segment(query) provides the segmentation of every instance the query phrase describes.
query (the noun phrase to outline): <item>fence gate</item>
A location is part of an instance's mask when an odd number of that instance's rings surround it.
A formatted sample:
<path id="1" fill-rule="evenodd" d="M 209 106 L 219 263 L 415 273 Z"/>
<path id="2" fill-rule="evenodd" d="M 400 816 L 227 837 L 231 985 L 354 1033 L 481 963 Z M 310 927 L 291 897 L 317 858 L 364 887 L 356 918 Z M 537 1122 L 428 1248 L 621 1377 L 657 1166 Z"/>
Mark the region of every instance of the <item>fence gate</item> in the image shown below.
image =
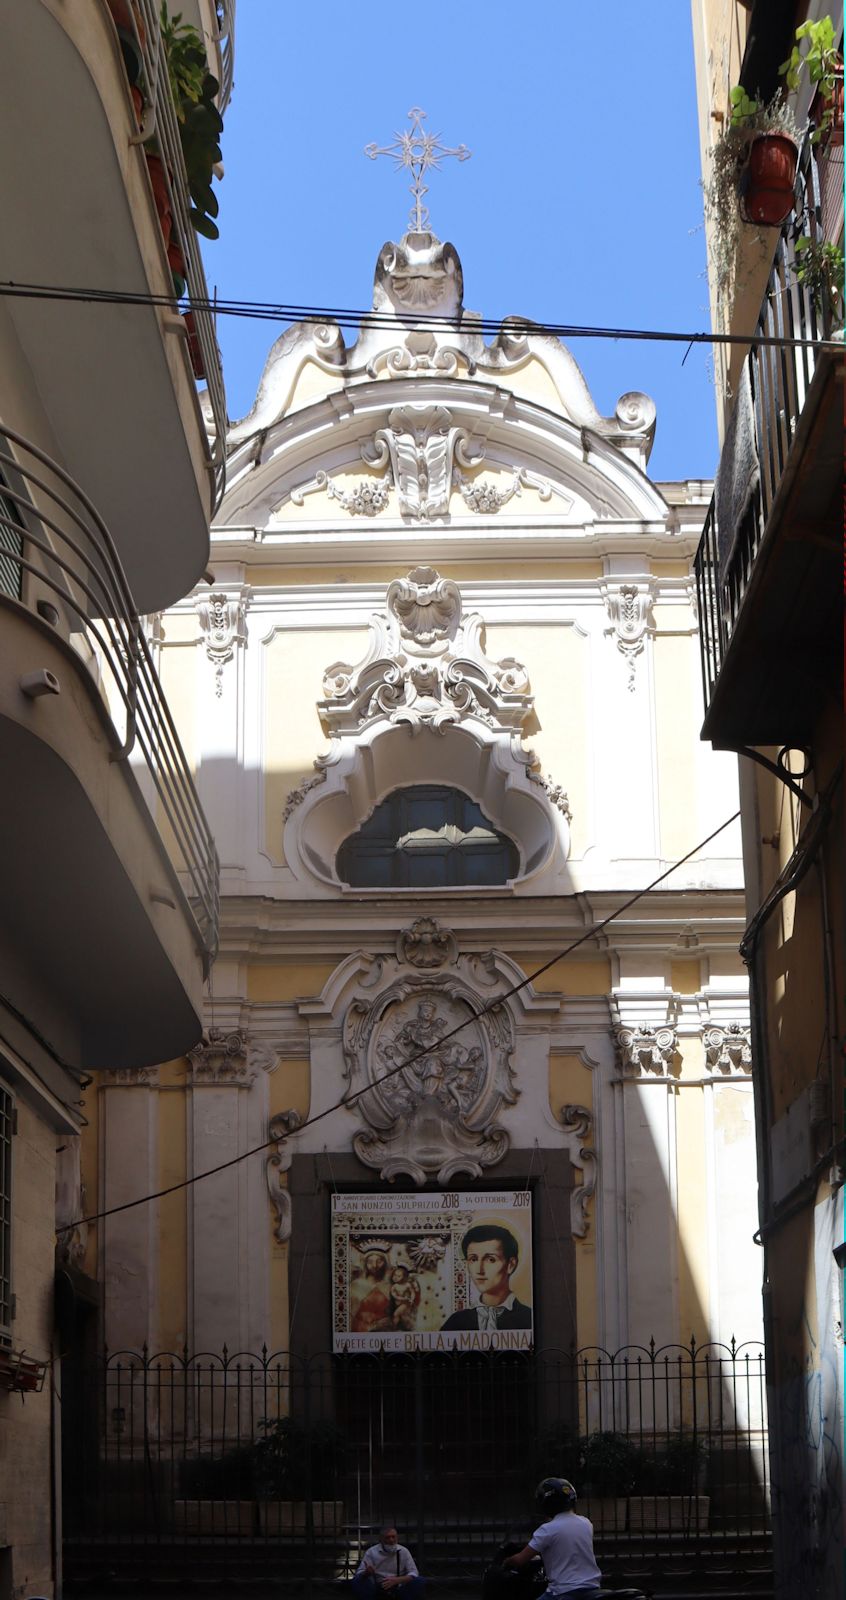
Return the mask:
<path id="1" fill-rule="evenodd" d="M 548 1472 L 570 1477 L 580 1491 L 580 1507 L 591 1519 L 603 1571 L 698 1563 L 752 1573 L 768 1566 L 769 1520 L 763 1351 L 759 1345 L 698 1345 L 570 1352 L 320 1355 L 305 1359 L 282 1354 L 109 1353 L 93 1366 L 70 1366 L 64 1375 L 63 1489 L 66 1575 L 70 1582 L 97 1579 L 269 1579 L 306 1584 L 347 1576 L 384 1522 L 396 1523 L 424 1571 L 443 1577 L 478 1577 L 506 1536 L 527 1536 L 534 1525 L 533 1489 Z"/>

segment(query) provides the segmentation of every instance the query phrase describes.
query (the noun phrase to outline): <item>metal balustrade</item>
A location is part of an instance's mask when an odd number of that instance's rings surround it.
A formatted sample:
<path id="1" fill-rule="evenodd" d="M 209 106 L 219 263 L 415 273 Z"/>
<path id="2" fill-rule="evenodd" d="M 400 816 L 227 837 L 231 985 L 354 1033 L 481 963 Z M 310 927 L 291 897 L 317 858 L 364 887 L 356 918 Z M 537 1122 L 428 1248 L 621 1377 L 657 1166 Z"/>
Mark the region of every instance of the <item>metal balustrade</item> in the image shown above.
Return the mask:
<path id="1" fill-rule="evenodd" d="M 65 1568 L 68 1576 L 122 1580 L 309 1582 L 347 1577 L 386 1519 L 396 1523 L 425 1574 L 446 1580 L 477 1579 L 504 1539 L 532 1532 L 536 1483 L 548 1473 L 565 1474 L 578 1485 L 581 1510 L 592 1519 L 600 1564 L 606 1572 L 694 1571 L 766 1572 L 770 1537 L 764 1361 L 761 1344 L 700 1344 L 569 1351 L 338 1355 L 117 1352 L 85 1368 L 74 1366 L 63 1379 Z"/>
<path id="2" fill-rule="evenodd" d="M 214 428 L 210 446 L 215 485 L 213 513 L 217 511 L 225 490 L 227 415 L 221 360 L 197 235 L 190 219 L 191 202 L 176 112 L 172 96 L 162 35 L 158 0 L 135 0 L 132 23 L 143 64 L 147 102 L 142 129 L 135 142 L 155 141 L 165 169 L 175 232 L 184 257 L 188 304 L 193 316 L 194 331 L 201 353 Z M 229 0 L 225 10 L 229 25 L 221 28 L 223 77 L 219 99 L 224 106 L 232 81 L 234 0 Z M 227 72 L 229 81 L 224 95 Z"/>
<path id="3" fill-rule="evenodd" d="M 130 760 L 169 857 L 179 874 L 206 975 L 216 954 L 219 923 L 219 866 L 214 840 L 195 787 L 113 539 L 94 506 L 75 481 L 42 450 L 7 427 L 0 435 L 0 542 L 6 579 L 0 586 L 7 603 L 24 606 L 50 625 L 74 648 L 96 684 L 115 760 Z"/>
<path id="4" fill-rule="evenodd" d="M 809 136 L 800 151 L 793 210 L 780 232 L 765 293 L 745 367 L 751 399 L 758 476 L 739 527 L 721 527 L 718 511 L 718 489 L 712 498 L 694 563 L 700 627 L 700 651 L 705 708 L 709 707 L 787 464 L 818 360 L 814 345 L 762 344 L 760 338 L 819 341 L 832 337 L 832 308 L 826 300 L 819 306 L 809 288 L 796 276 L 802 260 L 796 253 L 796 240 L 803 234 L 815 244 L 823 243 L 819 173 Z M 724 445 L 721 471 L 727 455 Z"/>
<path id="5" fill-rule="evenodd" d="M 218 0 L 219 27 L 218 36 L 221 69 L 220 80 L 219 109 L 223 114 L 230 100 L 234 77 L 234 56 L 236 0 Z"/>

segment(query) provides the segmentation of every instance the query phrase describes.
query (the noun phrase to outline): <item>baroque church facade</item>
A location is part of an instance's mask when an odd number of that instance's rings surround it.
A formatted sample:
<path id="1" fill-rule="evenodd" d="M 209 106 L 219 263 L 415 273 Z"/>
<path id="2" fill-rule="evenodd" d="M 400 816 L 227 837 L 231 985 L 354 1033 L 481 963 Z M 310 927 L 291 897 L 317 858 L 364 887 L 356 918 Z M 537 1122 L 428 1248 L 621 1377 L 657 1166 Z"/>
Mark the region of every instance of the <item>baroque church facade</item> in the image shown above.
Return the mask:
<path id="1" fill-rule="evenodd" d="M 150 621 L 151 646 L 221 854 L 221 947 L 207 998 L 204 1040 L 182 1060 L 98 1075 L 86 1095 L 81 1172 L 89 1213 L 223 1169 L 73 1235 L 74 1260 L 101 1285 L 103 1333 L 109 1349 L 316 1352 L 352 1348 L 443 1348 L 443 1326 L 456 1318 L 466 1346 L 559 1348 L 757 1338 L 761 1325 L 747 979 L 736 949 L 745 918 L 737 824 L 727 827 L 643 898 L 631 898 L 736 811 L 735 762 L 701 745 L 697 617 L 691 567 L 711 486 L 652 482 L 647 473 L 656 409 L 643 393 L 624 393 L 610 417 L 599 412 L 573 356 L 557 339 L 512 318 L 489 343 L 463 301 L 462 265 L 453 246 L 420 229 L 382 247 L 376 267 L 372 315 L 353 344 L 328 320 L 292 327 L 271 349 L 253 410 L 229 431 L 227 492 L 212 534 L 213 582 Z M 487 1317 L 466 1237 L 478 1218 L 499 1240 L 522 1327 Z"/>

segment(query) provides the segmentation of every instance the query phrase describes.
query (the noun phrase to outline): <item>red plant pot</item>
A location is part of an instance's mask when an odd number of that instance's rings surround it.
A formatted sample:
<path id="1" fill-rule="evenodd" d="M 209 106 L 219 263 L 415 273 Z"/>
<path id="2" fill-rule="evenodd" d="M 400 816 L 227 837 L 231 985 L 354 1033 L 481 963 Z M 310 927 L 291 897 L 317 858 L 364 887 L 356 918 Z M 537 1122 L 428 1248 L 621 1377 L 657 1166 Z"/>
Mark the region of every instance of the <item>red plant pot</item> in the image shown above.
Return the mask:
<path id="1" fill-rule="evenodd" d="M 790 213 L 793 203 L 798 150 L 794 141 L 785 134 L 758 134 L 752 141 L 741 184 L 741 207 L 744 220 L 760 226 L 779 227 Z"/>
<path id="2" fill-rule="evenodd" d="M 146 158 L 155 204 L 164 241 L 167 247 L 170 242 L 173 223 L 165 165 L 159 156 L 148 152 Z"/>
<path id="3" fill-rule="evenodd" d="M 199 380 L 206 380 L 207 376 L 204 364 L 201 346 L 196 330 L 195 320 L 193 312 L 189 310 L 183 315 L 187 334 L 188 351 L 194 376 Z"/>

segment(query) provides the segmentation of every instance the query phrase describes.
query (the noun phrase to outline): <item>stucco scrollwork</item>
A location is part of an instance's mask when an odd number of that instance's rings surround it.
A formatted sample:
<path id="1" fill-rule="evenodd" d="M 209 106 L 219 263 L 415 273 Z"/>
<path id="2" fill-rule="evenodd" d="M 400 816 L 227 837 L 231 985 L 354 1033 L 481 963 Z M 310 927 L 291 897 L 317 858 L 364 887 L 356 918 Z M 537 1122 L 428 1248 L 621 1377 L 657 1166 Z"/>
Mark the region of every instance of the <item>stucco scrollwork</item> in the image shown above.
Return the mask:
<path id="1" fill-rule="evenodd" d="M 236 645 L 246 643 L 245 621 L 248 601 L 244 594 L 235 595 L 219 592 L 214 592 L 197 600 L 196 605 L 200 623 L 202 639 L 206 654 L 215 669 L 215 692 L 217 699 L 222 697 L 222 678 L 224 665 L 234 657 Z"/>
<path id="2" fill-rule="evenodd" d="M 362 459 L 373 468 L 389 467 L 401 514 L 415 521 L 431 521 L 448 515 L 454 461 L 466 469 L 478 465 L 485 455 L 482 441 L 472 440 L 465 429 L 456 426 L 451 412 L 445 406 L 407 404 L 392 408 L 383 427 L 361 446 Z"/>
<path id="3" fill-rule="evenodd" d="M 474 1178 L 501 1159 L 509 1147 L 508 1133 L 495 1121 L 500 1109 L 517 1100 L 511 1063 L 514 1031 L 504 1005 L 477 1016 L 470 992 L 458 978 L 445 977 L 425 983 L 399 978 L 371 1003 L 359 999 L 350 1005 L 343 1025 L 349 1096 L 367 1088 L 354 1105 L 369 1127 L 353 1136 L 353 1149 L 365 1166 L 377 1168 L 383 1181 L 405 1174 L 419 1185 L 432 1177 L 446 1184 L 462 1173 Z"/>
<path id="4" fill-rule="evenodd" d="M 377 515 L 387 507 L 390 499 L 390 484 L 382 478 L 374 477 L 359 480 L 349 489 L 340 488 L 336 481 L 321 469 L 315 475 L 312 481 L 291 491 L 290 502 L 298 507 L 303 505 L 307 495 L 325 491 L 329 499 L 336 500 L 349 514 L 370 517 Z"/>
<path id="5" fill-rule="evenodd" d="M 335 735 L 358 732 L 376 719 L 408 724 L 413 730 L 424 725 L 438 731 L 467 717 L 476 717 L 496 730 L 520 730 L 533 704 L 525 668 L 511 657 L 495 663 L 485 656 L 483 619 L 477 613 L 464 614 L 458 586 L 430 567 L 420 567 L 388 586 L 385 612 L 372 617 L 368 652 L 357 667 L 341 661 L 330 666 L 324 678 L 324 698 L 318 705 L 325 728 Z"/>
<path id="6" fill-rule="evenodd" d="M 582 1238 L 587 1235 L 589 1225 L 588 1204 L 596 1189 L 598 1166 L 597 1150 L 587 1146 L 586 1141 L 593 1138 L 593 1115 L 589 1108 L 575 1104 L 566 1104 L 560 1108 L 559 1117 L 566 1134 L 567 1146 L 571 1164 L 581 1172 L 583 1180 L 574 1187 L 571 1197 L 571 1228 L 574 1236 Z"/>
<path id="7" fill-rule="evenodd" d="M 703 1036 L 707 1070 L 727 1074 L 738 1073 L 749 1074 L 752 1064 L 752 1055 L 749 1028 L 737 1023 L 732 1023 L 722 1027 L 712 1026 L 704 1029 Z"/>
<path id="8" fill-rule="evenodd" d="M 646 638 L 651 630 L 652 597 L 649 591 L 635 584 L 624 584 L 615 589 L 607 589 L 604 596 L 610 623 L 606 631 L 615 635 L 618 649 L 623 656 L 627 666 L 627 687 L 630 692 L 634 691 L 637 660 L 644 650 Z"/>
<path id="9" fill-rule="evenodd" d="M 454 934 L 443 928 L 434 918 L 418 918 L 409 928 L 402 930 L 397 939 L 397 959 L 420 969 L 433 969 L 452 964 L 455 960 L 458 948 Z"/>
<path id="10" fill-rule="evenodd" d="M 290 1239 L 292 1224 L 292 1201 L 285 1179 L 293 1158 L 292 1136 L 302 1125 L 302 1116 L 296 1109 L 290 1108 L 271 1116 L 268 1125 L 268 1142 L 273 1141 L 275 1147 L 266 1160 L 265 1170 L 268 1193 L 275 1216 L 274 1227 L 274 1236 L 279 1243 L 285 1243 Z"/>
<path id="11" fill-rule="evenodd" d="M 678 1037 L 676 1031 L 668 1026 L 651 1027 L 647 1026 L 619 1027 L 615 1029 L 615 1042 L 619 1063 L 624 1074 L 637 1076 L 642 1072 L 666 1074 L 671 1072 L 678 1056 Z"/>

